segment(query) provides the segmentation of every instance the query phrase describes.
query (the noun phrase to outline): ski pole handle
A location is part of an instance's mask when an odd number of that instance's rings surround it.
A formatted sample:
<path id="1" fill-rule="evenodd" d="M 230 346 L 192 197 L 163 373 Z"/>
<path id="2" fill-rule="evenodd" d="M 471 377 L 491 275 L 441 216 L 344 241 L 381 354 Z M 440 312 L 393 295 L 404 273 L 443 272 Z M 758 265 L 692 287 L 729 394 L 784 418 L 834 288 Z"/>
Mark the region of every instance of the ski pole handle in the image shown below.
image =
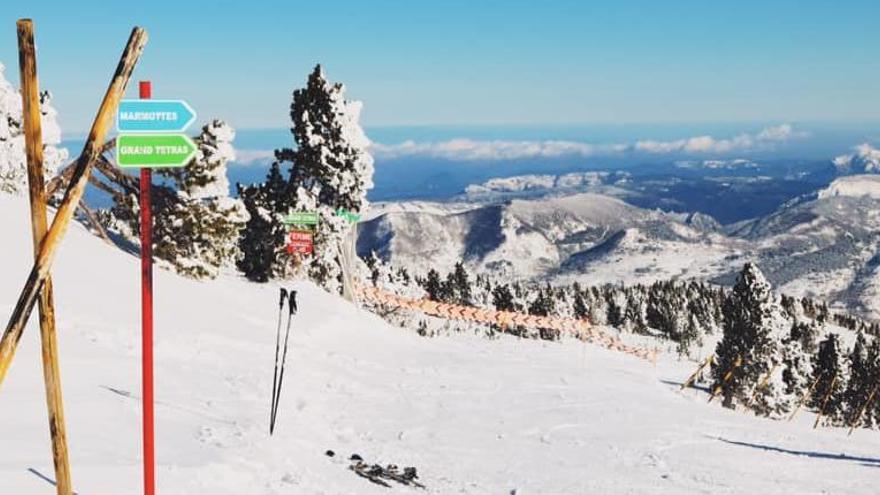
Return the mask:
<path id="1" fill-rule="evenodd" d="M 282 287 L 281 289 L 280 287 L 280 292 L 279 309 L 283 309 L 284 304 L 288 297 L 288 294 L 286 289 Z"/>

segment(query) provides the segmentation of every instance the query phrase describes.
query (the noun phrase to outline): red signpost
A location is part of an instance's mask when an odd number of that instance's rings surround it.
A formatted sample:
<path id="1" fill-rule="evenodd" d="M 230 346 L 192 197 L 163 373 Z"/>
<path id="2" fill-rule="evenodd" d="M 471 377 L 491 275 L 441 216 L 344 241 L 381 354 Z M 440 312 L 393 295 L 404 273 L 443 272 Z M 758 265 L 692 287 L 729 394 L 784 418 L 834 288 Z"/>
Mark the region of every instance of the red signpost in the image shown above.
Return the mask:
<path id="1" fill-rule="evenodd" d="M 145 495 L 155 495 L 155 456 L 154 433 L 154 394 L 153 371 L 153 321 L 152 288 L 152 226 L 151 203 L 151 168 L 145 167 L 140 169 L 140 225 L 142 294 L 142 380 L 144 488 Z M 151 99 L 151 81 L 139 81 L 139 98 L 144 99 Z"/>
<path id="2" fill-rule="evenodd" d="M 303 254 L 310 254 L 314 251 L 313 236 L 312 231 L 306 230 L 290 230 L 287 248 L 288 253 L 292 254 L 296 253 Z"/>

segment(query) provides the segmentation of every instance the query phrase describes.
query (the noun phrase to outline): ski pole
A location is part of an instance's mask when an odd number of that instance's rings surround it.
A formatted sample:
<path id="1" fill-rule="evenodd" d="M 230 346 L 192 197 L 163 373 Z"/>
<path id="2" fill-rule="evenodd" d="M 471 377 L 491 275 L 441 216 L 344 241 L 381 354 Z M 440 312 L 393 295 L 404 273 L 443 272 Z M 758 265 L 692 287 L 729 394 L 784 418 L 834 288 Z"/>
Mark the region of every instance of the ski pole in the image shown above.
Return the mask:
<path id="1" fill-rule="evenodd" d="M 284 304 L 288 297 L 287 291 L 283 286 L 280 290 L 279 310 L 277 322 L 276 339 L 275 358 L 273 374 L 273 381 L 271 402 L 270 415 L 270 435 L 274 424 L 275 406 L 275 398 L 278 375 L 278 364 L 280 340 L 280 332 L 282 319 L 282 315 Z"/>
<path id="2" fill-rule="evenodd" d="M 289 294 L 289 309 L 287 325 L 280 371 L 277 390 L 275 398 L 275 409 L 270 427 L 270 436 L 274 431 L 274 425 L 277 418 L 277 411 L 279 406 L 285 368 L 286 358 L 288 351 L 288 344 L 292 318 L 297 312 L 296 295 L 296 290 L 291 290 Z"/>

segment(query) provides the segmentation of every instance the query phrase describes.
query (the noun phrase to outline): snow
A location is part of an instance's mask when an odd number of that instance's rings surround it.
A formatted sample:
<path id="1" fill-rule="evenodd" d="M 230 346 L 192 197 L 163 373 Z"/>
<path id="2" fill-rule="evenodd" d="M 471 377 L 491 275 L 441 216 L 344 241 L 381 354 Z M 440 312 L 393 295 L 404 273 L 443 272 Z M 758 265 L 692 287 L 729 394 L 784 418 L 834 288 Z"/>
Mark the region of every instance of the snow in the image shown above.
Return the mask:
<path id="1" fill-rule="evenodd" d="M 428 493 L 502 494 L 506 493 L 875 493 L 874 471 L 880 463 L 876 450 L 876 432 L 864 430 L 847 437 L 844 429 L 811 429 L 813 415 L 803 411 L 794 422 L 765 420 L 707 403 L 705 391 L 678 391 L 678 385 L 697 365 L 662 356 L 656 365 L 576 341 L 544 342 L 503 337 L 493 340 L 461 334 L 428 339 L 395 327 L 304 282 L 291 283 L 300 293 L 275 437 L 267 434 L 278 286 L 252 284 L 228 275 L 206 284 L 158 270 L 155 277 L 157 417 L 159 494 L 406 493 L 412 489 L 376 487 L 347 470 L 346 457 L 357 452 L 368 461 L 416 466 Z M 76 223 L 63 242 L 54 270 L 63 384 L 75 488 L 78 493 L 141 494 L 140 464 L 139 265 L 137 258 L 108 246 Z M 0 395 L 0 493 L 53 494 L 51 463 L 35 316 L 26 331 Z M 0 247 L 0 313 L 8 316 L 32 261 L 27 204 L 21 197 L 1 197 L 0 229 L 8 233 Z M 338 454 L 332 459 L 323 454 L 329 448 Z"/>
<path id="2" fill-rule="evenodd" d="M 859 197 L 866 196 L 871 198 L 880 199 L 880 177 L 872 175 L 855 175 L 836 179 L 827 187 L 818 192 L 819 199 L 829 198 L 837 196 L 844 196 Z"/>

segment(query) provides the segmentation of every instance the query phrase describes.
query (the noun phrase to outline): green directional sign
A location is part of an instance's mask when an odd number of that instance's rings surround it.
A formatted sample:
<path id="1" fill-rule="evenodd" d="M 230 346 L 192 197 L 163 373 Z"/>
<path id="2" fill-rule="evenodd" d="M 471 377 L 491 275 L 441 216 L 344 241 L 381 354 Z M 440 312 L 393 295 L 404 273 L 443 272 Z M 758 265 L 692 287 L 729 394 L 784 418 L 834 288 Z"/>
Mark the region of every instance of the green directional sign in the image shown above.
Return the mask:
<path id="1" fill-rule="evenodd" d="M 180 134 L 160 134 L 152 135 L 148 134 L 130 135 L 122 134 L 117 137 L 116 150 L 117 163 L 121 167 L 153 168 L 166 167 L 183 167 L 195 156 L 197 148 L 195 144 L 188 136 Z"/>
<path id="2" fill-rule="evenodd" d="M 360 215 L 353 213 L 348 210 L 343 208 L 339 208 L 336 212 L 336 215 L 343 218 L 352 223 L 357 223 L 360 219 Z"/>
<path id="3" fill-rule="evenodd" d="M 301 211 L 289 212 L 287 216 L 284 220 L 284 224 L 299 225 L 317 225 L 319 221 L 317 212 Z"/>

